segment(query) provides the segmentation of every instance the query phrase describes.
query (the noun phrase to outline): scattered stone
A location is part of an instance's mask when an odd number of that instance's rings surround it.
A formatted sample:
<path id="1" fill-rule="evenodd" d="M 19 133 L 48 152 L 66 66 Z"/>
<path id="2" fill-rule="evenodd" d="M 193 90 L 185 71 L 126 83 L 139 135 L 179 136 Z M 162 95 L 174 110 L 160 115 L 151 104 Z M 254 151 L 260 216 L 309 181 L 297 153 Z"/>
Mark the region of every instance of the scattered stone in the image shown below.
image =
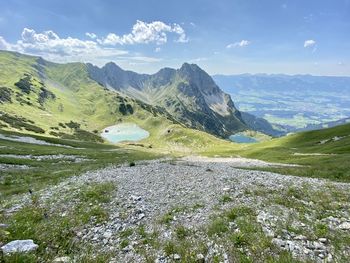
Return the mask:
<path id="1" fill-rule="evenodd" d="M 142 220 L 145 216 L 145 214 L 144 213 L 140 213 L 138 216 L 138 220 Z"/>
<path id="2" fill-rule="evenodd" d="M 275 238 L 273 238 L 272 241 L 272 243 L 276 245 L 277 247 L 284 248 L 286 246 L 286 242 L 281 239 Z"/>
<path id="3" fill-rule="evenodd" d="M 59 257 L 54 259 L 53 262 L 54 263 L 68 263 L 72 262 L 70 258 L 71 257 L 65 256 L 63 257 Z"/>
<path id="4" fill-rule="evenodd" d="M 322 243 L 327 243 L 327 239 L 325 238 L 319 238 L 318 241 Z"/>
<path id="5" fill-rule="evenodd" d="M 129 245 L 125 247 L 121 250 L 124 252 L 129 252 L 133 250 L 133 246 L 131 245 Z"/>
<path id="6" fill-rule="evenodd" d="M 21 253 L 25 253 L 35 251 L 38 247 L 39 246 L 32 241 L 34 240 L 29 240 L 18 240 L 12 241 L 1 247 L 2 250 L 4 254 Z"/>
<path id="7" fill-rule="evenodd" d="M 340 224 L 339 227 L 340 229 L 345 230 L 350 230 L 350 222 L 344 222 Z"/>
<path id="8" fill-rule="evenodd" d="M 103 235 L 104 238 L 106 239 L 110 239 L 112 236 L 112 232 L 110 231 L 106 231 Z"/>
<path id="9" fill-rule="evenodd" d="M 329 253 L 327 257 L 327 262 L 333 262 L 333 258 L 332 254 Z"/>
<path id="10" fill-rule="evenodd" d="M 321 259 L 325 258 L 325 255 L 323 253 L 321 253 L 317 256 L 320 257 Z"/>
<path id="11" fill-rule="evenodd" d="M 196 257 L 196 261 L 199 263 L 204 263 L 205 262 L 205 258 L 203 254 L 197 254 Z"/>
<path id="12" fill-rule="evenodd" d="M 181 256 L 177 254 L 174 254 L 173 257 L 174 260 L 180 260 L 181 258 Z"/>
<path id="13" fill-rule="evenodd" d="M 133 201 L 137 202 L 142 200 L 142 197 L 140 196 L 136 196 L 132 195 L 131 198 Z"/>
<path id="14" fill-rule="evenodd" d="M 302 235 L 298 235 L 293 238 L 296 240 L 306 240 L 308 239 L 304 236 Z"/>
<path id="15" fill-rule="evenodd" d="M 0 170 L 5 171 L 3 170 L 18 169 L 24 169 L 22 170 L 30 169 L 30 166 L 26 165 L 22 165 L 6 164 L 0 164 Z"/>

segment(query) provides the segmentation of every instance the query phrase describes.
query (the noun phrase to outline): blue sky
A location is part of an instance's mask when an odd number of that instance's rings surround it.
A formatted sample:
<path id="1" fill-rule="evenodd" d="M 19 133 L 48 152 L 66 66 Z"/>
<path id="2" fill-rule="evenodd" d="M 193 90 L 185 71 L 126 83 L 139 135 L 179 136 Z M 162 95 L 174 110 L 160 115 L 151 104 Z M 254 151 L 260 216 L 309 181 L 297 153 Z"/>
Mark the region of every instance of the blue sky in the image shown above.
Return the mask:
<path id="1" fill-rule="evenodd" d="M 350 0 L 220 0 L 216 1 L 200 0 L 157 1 L 137 0 L 120 1 L 80 0 L 48 0 L 9 0 L 0 2 L 0 49 L 14 50 L 25 53 L 39 55 L 56 62 L 83 61 L 101 65 L 112 60 L 124 68 L 141 72 L 154 73 L 162 67 L 180 67 L 183 62 L 196 63 L 211 74 L 270 73 L 329 75 L 350 75 Z"/>

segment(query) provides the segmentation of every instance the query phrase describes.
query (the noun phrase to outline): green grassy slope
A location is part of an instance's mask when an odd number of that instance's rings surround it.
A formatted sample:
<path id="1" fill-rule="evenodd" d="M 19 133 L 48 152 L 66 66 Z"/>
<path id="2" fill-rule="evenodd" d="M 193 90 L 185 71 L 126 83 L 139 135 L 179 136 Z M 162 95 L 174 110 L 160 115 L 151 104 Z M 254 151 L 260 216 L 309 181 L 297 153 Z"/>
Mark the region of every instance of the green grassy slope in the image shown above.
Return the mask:
<path id="1" fill-rule="evenodd" d="M 26 118 L 25 122 L 43 129 L 46 135 L 69 134 L 75 130 L 59 123 L 65 124 L 73 121 L 80 124 L 80 129 L 95 133 L 105 127 L 120 122 L 135 122 L 147 130 L 153 130 L 155 124 L 160 123 L 165 126 L 173 124 L 171 117 L 164 110 L 150 106 L 139 101 L 121 95 L 116 92 L 105 89 L 97 83 L 89 79 L 85 64 L 80 63 L 58 64 L 47 62 L 36 57 L 27 56 L 15 53 L 0 51 L 0 93 L 2 98 L 9 94 L 10 100 L 1 99 L 0 104 L 0 112 L 6 113 L 12 118 Z M 4 118 L 0 118 L 0 125 L 9 130 L 23 131 L 19 125 L 13 125 Z M 28 90 L 24 92 L 15 85 L 20 79 L 25 79 Z M 42 89 L 53 95 L 39 104 L 40 93 Z"/>
<path id="2" fill-rule="evenodd" d="M 226 156 L 240 155 L 241 156 L 275 162 L 292 163 L 302 165 L 302 167 L 278 168 L 268 168 L 268 170 L 274 171 L 286 174 L 291 174 L 303 176 L 327 178 L 337 180 L 350 182 L 350 124 L 349 124 L 326 129 L 300 133 L 256 144 L 235 145 L 234 147 L 227 145 L 215 147 L 203 152 L 203 154 L 211 156 L 215 155 Z"/>

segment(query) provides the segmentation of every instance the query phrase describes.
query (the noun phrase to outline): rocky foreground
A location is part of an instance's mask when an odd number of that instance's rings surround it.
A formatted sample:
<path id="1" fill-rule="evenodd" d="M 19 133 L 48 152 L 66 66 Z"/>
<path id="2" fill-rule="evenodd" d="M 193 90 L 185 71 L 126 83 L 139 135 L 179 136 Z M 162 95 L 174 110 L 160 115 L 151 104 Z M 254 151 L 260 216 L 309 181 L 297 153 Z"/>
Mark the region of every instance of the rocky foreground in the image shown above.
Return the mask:
<path id="1" fill-rule="evenodd" d="M 85 200 L 90 200 L 91 194 L 81 195 L 86 187 L 107 184 L 115 186 L 106 200 L 101 199 L 100 207 L 105 213 L 101 220 L 100 213 L 92 214 L 83 226 L 74 228 L 75 243 L 84 244 L 95 254 L 109 254 L 108 261 L 113 262 L 260 262 L 290 257 L 291 260 L 318 262 L 348 262 L 350 255 L 350 185 L 322 180 L 289 176 L 246 169 L 252 166 L 271 165 L 246 159 L 222 160 L 195 158 L 188 158 L 179 160 L 159 160 L 108 168 L 71 178 L 57 185 L 36 193 L 37 197 L 34 201 L 32 194 L 12 201 L 3 208 L 9 219 L 27 206 L 36 205 L 45 208 L 45 215 L 49 221 L 52 214 L 59 218 L 71 217 L 71 210 Z M 73 252 L 68 255 L 59 253 L 63 262 L 79 261 L 80 254 Z M 95 206 L 95 201 L 85 201 L 83 211 Z M 23 239 L 33 239 L 30 235 Z"/>

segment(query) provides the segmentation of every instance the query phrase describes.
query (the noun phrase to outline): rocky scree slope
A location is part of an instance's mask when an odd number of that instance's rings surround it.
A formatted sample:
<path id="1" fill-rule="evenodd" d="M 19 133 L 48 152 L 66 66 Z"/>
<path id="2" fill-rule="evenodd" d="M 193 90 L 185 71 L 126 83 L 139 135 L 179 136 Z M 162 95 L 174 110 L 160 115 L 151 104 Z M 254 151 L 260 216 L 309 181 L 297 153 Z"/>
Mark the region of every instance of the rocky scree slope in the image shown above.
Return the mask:
<path id="1" fill-rule="evenodd" d="M 294 177 L 265 172 L 237 169 L 230 162 L 202 161 L 197 158 L 181 160 L 160 160 L 138 163 L 134 166 L 111 167 L 72 178 L 38 193 L 38 203 L 45 208 L 50 219 L 56 213 L 61 220 L 66 220 L 70 210 L 80 202 L 77 198 L 85 186 L 110 183 L 116 186 L 111 199 L 107 202 L 100 205 L 108 215 L 102 221 L 96 222 L 92 217 L 90 222 L 79 229 L 74 228 L 76 237 L 74 243 L 93 245 L 95 253 L 107 253 L 111 262 L 208 262 L 239 262 L 243 261 L 256 262 L 265 262 L 272 259 L 295 260 L 318 262 L 345 262 L 350 257 L 348 241 L 350 237 L 349 202 L 349 185 L 317 179 Z M 14 200 L 3 208 L 8 215 L 20 213 L 22 209 L 33 201 L 25 196 Z M 238 166 L 250 166 L 253 162 L 242 159 Z M 72 253 L 71 258 L 79 258 L 79 254 Z"/>

